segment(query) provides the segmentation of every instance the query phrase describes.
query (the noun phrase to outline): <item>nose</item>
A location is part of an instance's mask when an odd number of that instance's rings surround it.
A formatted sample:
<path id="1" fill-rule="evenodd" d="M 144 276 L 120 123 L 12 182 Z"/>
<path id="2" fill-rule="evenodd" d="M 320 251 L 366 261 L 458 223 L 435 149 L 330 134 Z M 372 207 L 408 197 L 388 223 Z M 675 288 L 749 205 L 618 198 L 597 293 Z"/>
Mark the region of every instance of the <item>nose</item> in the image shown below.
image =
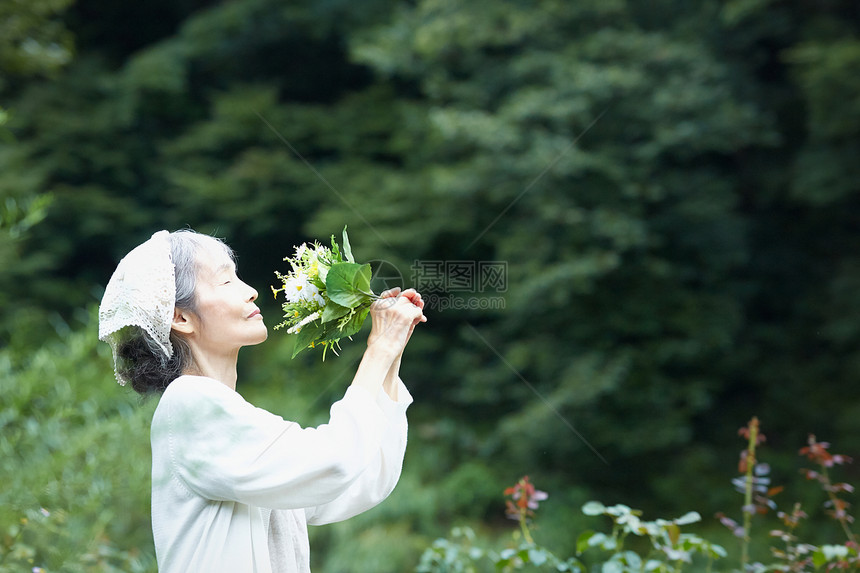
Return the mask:
<path id="1" fill-rule="evenodd" d="M 250 295 L 248 299 L 251 302 L 255 301 L 258 297 L 258 291 L 249 285 L 246 284 L 250 290 Z"/>

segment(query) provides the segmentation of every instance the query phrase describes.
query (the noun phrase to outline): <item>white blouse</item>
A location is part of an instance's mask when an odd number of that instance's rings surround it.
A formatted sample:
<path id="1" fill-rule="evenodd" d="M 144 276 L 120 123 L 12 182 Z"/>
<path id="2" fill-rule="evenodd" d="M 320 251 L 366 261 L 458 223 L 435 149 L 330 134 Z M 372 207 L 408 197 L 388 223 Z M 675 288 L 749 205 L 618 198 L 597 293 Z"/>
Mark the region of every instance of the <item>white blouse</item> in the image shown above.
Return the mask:
<path id="1" fill-rule="evenodd" d="M 152 522 L 159 573 L 309 573 L 308 524 L 324 524 L 346 519 L 377 505 L 389 495 L 400 477 L 407 436 L 406 409 L 413 400 L 400 380 L 397 403 L 381 390 L 376 397 L 362 388 L 349 387 L 343 398 L 331 407 L 329 422 L 316 428 L 304 428 L 246 402 L 238 393 L 212 378 L 184 375 L 171 383 L 161 398 L 152 420 Z"/>

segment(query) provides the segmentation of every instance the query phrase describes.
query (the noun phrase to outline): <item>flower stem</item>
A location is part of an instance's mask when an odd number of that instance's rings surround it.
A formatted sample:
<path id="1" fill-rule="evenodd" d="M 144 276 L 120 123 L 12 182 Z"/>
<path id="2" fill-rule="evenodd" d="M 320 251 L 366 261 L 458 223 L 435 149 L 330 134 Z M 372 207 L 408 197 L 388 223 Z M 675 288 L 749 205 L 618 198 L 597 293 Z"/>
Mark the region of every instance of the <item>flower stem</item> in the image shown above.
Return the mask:
<path id="1" fill-rule="evenodd" d="M 753 486 L 754 483 L 753 476 L 754 467 L 756 462 L 755 451 L 758 436 L 759 424 L 757 417 L 753 417 L 750 421 L 749 426 L 749 436 L 746 460 L 745 493 L 743 512 L 744 519 L 741 561 L 741 571 L 746 571 L 749 558 L 749 552 L 751 519 L 753 514 L 752 504 Z"/>
<path id="2" fill-rule="evenodd" d="M 820 464 L 821 472 L 824 488 L 830 500 L 833 505 L 834 515 L 841 525 L 845 534 L 850 542 L 857 543 L 853 533 L 847 525 L 847 520 L 844 514 L 840 515 L 839 508 L 839 501 L 833 490 L 831 482 L 828 473 L 827 468 L 824 464 Z"/>
<path id="3" fill-rule="evenodd" d="M 373 300 L 378 300 L 382 297 L 371 292 L 366 292 L 360 289 L 356 288 L 356 291 L 363 295 L 367 296 Z"/>
<path id="4" fill-rule="evenodd" d="M 527 519 L 525 511 L 521 511 L 519 520 L 522 532 L 525 540 L 528 544 L 533 545 L 534 543 L 533 538 L 531 537 L 529 529 L 527 523 Z"/>

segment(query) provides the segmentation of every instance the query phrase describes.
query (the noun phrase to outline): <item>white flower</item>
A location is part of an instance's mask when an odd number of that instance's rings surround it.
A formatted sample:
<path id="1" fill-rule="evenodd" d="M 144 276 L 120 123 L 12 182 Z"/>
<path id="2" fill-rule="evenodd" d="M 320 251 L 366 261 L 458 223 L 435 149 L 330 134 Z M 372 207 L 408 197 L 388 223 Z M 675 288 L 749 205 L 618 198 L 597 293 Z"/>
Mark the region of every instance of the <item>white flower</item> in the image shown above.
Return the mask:
<path id="1" fill-rule="evenodd" d="M 325 306 L 326 304 L 325 299 L 321 296 L 322 295 L 318 293 L 313 295 L 313 299 L 321 308 Z"/>
<path id="2" fill-rule="evenodd" d="M 298 261 L 299 260 L 300 260 L 302 256 L 307 249 L 307 247 L 306 243 L 303 243 L 295 248 L 295 252 L 294 259 Z"/>
<path id="3" fill-rule="evenodd" d="M 317 286 L 310 282 L 308 275 L 304 273 L 298 273 L 288 277 L 284 281 L 284 292 L 287 299 L 290 303 L 303 302 L 309 303 L 314 302 L 321 307 L 325 306 L 325 301 L 321 295 Z"/>
<path id="4" fill-rule="evenodd" d="M 284 292 L 288 301 L 294 303 L 303 300 L 307 300 L 308 287 L 314 287 L 309 283 L 307 274 L 299 273 L 288 277 L 284 281 Z"/>
<path id="5" fill-rule="evenodd" d="M 297 324 L 287 330 L 287 334 L 294 334 L 300 331 L 302 327 L 311 322 L 312 322 L 320 317 L 320 312 L 314 312 L 302 320 Z"/>
<path id="6" fill-rule="evenodd" d="M 312 283 L 308 283 L 301 291 L 300 296 L 301 300 L 308 302 L 316 301 L 318 304 L 323 305 L 324 303 L 321 298 L 319 289 Z"/>

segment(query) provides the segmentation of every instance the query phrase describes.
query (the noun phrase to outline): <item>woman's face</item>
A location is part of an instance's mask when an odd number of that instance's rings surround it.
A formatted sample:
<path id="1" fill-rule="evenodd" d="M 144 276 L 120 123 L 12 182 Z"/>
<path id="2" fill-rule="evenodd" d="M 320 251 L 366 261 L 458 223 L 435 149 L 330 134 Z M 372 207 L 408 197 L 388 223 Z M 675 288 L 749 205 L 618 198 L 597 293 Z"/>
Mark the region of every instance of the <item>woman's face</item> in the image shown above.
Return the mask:
<path id="1" fill-rule="evenodd" d="M 222 248 L 201 249 L 197 256 L 198 272 L 196 290 L 197 308 L 194 314 L 196 320 L 194 337 L 198 350 L 208 353 L 224 354 L 236 351 L 243 346 L 259 344 L 267 338 L 267 329 L 258 308 L 254 303 L 258 296 L 258 292 L 237 277 L 235 264 Z"/>

